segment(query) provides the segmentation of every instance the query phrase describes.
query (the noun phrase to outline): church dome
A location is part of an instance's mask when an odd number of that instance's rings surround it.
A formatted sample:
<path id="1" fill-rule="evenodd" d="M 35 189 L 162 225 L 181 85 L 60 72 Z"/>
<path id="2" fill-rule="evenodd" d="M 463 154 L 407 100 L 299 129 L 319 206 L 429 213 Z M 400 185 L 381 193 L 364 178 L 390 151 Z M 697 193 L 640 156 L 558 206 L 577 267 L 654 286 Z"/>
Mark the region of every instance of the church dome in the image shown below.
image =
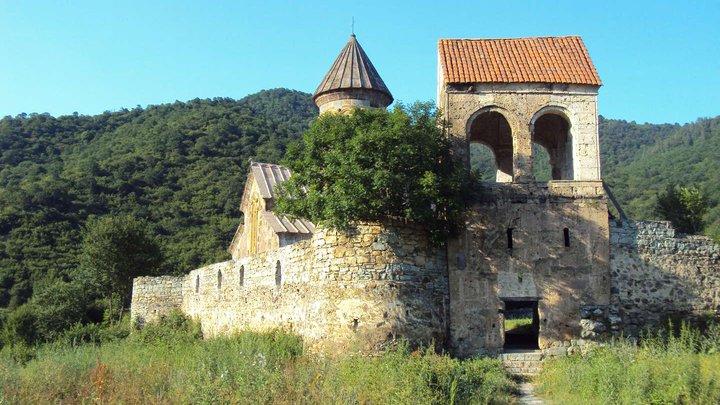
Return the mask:
<path id="1" fill-rule="evenodd" d="M 316 90 L 313 99 L 320 109 L 320 113 L 328 111 L 341 112 L 354 108 L 384 108 L 392 103 L 393 98 L 387 87 L 353 34 Z"/>

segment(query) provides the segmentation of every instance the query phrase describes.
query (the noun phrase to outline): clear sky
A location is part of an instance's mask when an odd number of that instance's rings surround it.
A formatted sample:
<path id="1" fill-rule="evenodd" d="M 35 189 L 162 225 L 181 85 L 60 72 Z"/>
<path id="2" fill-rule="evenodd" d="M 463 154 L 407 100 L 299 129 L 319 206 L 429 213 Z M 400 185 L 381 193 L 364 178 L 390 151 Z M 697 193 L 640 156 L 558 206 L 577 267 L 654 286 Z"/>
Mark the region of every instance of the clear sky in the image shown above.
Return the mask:
<path id="1" fill-rule="evenodd" d="M 720 1 L 695 2 L 661 1 L 470 1 L 256 1 L 138 1 L 0 0 L 0 116 L 34 112 L 94 114 L 109 110 L 211 97 L 240 98 L 263 89 L 284 87 L 312 93 L 349 37 L 353 16 L 356 35 L 396 99 L 405 102 L 436 98 L 437 44 L 438 38 L 486 38 L 566 35 L 581 35 L 604 84 L 600 91 L 600 113 L 607 117 L 646 122 L 690 122 L 699 117 L 720 116 Z"/>

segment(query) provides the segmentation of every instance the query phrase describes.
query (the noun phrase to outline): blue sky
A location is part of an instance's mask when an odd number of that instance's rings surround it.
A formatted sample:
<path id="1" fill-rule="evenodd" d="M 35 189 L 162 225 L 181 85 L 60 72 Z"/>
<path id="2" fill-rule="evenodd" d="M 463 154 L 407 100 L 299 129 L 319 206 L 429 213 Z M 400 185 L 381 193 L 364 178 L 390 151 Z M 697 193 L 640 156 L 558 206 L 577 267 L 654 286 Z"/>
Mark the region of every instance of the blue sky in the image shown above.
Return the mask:
<path id="1" fill-rule="evenodd" d="M 582 36 L 604 84 L 600 91 L 599 110 L 605 117 L 648 122 L 688 122 L 720 114 L 720 1 L 695 2 L 645 1 L 602 2 L 576 1 L 369 1 L 327 2 L 305 1 L 67 1 L 0 1 L 0 116 L 34 112 L 95 114 L 107 110 L 212 97 L 242 98 L 261 89 L 284 87 L 312 93 L 347 40 L 354 16 L 357 37 L 398 101 L 434 100 L 436 91 L 437 55 L 436 46 L 438 38 L 483 38 L 570 35 Z"/>

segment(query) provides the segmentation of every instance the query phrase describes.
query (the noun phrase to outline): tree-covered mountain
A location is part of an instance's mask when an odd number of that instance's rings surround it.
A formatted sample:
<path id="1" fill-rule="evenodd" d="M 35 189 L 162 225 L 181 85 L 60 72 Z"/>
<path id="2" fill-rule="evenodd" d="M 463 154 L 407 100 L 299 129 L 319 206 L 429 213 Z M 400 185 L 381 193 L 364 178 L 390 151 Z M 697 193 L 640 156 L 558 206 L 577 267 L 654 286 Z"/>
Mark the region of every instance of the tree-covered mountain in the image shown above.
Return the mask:
<path id="1" fill-rule="evenodd" d="M 693 123 L 683 125 L 673 124 L 654 125 L 648 124 L 641 125 L 618 120 L 601 120 L 601 154 L 603 166 L 603 176 L 610 185 L 629 217 L 639 219 L 655 219 L 654 208 L 657 194 L 665 190 L 667 185 L 673 183 L 686 186 L 696 186 L 708 197 L 710 210 L 705 217 L 706 226 L 704 233 L 720 240 L 720 117 L 699 119 Z"/>
<path id="2" fill-rule="evenodd" d="M 46 114 L 22 115 L 0 119 L 0 307 L 16 308 L 31 296 L 35 285 L 49 279 L 67 279 L 77 265 L 84 224 L 90 216 L 119 215 L 128 214 L 147 221 L 165 253 L 164 272 L 180 273 L 202 265 L 227 258 L 225 250 L 240 220 L 239 204 L 249 159 L 277 162 L 283 156 L 288 142 L 299 137 L 318 111 L 307 93 L 279 89 L 260 92 L 237 101 L 225 98 L 199 100 L 125 110 L 93 116 L 72 115 L 55 118 Z"/>
<path id="3" fill-rule="evenodd" d="M 283 157 L 288 143 L 299 138 L 317 112 L 309 94 L 279 89 L 260 92 L 239 100 L 226 99 L 196 100 L 89 116 L 75 115 L 53 117 L 46 114 L 23 115 L 0 119 L 0 306 L 12 310 L 28 300 L 38 287 L 53 281 L 69 279 L 78 265 L 85 224 L 90 217 L 129 215 L 145 220 L 165 253 L 163 272 L 182 273 L 202 265 L 228 258 L 225 250 L 240 219 L 239 205 L 249 158 L 277 163 Z M 709 198 L 711 206 L 706 233 L 720 235 L 720 117 L 683 125 L 653 125 L 600 118 L 603 174 L 629 215 L 639 219 L 651 219 L 656 195 L 670 182 L 699 186 Z M 490 167 L 486 158 L 478 160 L 480 165 Z"/>

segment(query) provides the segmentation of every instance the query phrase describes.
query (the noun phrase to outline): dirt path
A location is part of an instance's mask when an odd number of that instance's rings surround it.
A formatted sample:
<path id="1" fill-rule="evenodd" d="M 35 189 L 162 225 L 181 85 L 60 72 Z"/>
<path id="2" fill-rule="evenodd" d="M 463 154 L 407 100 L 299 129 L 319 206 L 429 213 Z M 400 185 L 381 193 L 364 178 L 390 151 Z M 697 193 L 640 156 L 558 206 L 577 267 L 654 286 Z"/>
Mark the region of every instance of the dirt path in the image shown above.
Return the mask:
<path id="1" fill-rule="evenodd" d="M 547 403 L 542 400 L 534 394 L 534 387 L 532 383 L 528 381 L 521 381 L 519 384 L 519 388 L 520 394 L 519 396 L 520 404 L 527 405 L 544 405 Z"/>

